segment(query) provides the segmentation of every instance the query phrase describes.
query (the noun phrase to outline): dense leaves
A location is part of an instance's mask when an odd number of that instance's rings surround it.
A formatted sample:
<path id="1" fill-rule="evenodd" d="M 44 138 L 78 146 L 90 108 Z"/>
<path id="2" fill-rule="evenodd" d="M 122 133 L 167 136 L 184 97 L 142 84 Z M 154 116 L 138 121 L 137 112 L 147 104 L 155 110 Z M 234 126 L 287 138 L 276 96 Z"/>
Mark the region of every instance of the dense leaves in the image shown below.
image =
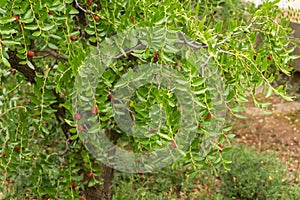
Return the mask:
<path id="1" fill-rule="evenodd" d="M 244 108 L 239 103 L 247 101 L 246 91 L 252 95 L 256 104 L 262 109 L 268 105 L 257 101 L 254 96 L 256 88 L 263 87 L 268 97 L 273 91 L 287 99 L 282 85 L 274 89 L 271 84 L 277 73 L 289 74 L 291 70 L 289 64 L 297 57 L 291 56 L 294 48 L 289 37 L 291 33 L 288 23 L 273 3 L 266 3 L 258 8 L 238 1 L 133 1 L 115 0 L 111 1 L 45 0 L 40 1 L 17 0 L 1 2 L 0 17 L 0 58 L 1 62 L 0 75 L 0 141 L 2 157 L 0 159 L 0 187 L 6 197 L 23 198 L 28 197 L 66 199 L 77 199 L 87 188 L 103 183 L 102 175 L 104 169 L 86 147 L 86 137 L 83 133 L 88 129 L 81 121 L 88 119 L 98 121 L 100 125 L 88 128 L 89 134 L 101 129 L 107 133 L 113 133 L 110 140 L 119 146 L 133 152 L 146 154 L 167 145 L 172 150 L 181 149 L 180 144 L 183 138 L 176 140 L 177 133 L 181 128 L 179 122 L 183 113 L 180 109 L 180 100 L 172 89 L 153 81 L 138 88 L 127 97 L 129 110 L 139 128 L 147 130 L 147 137 L 141 138 L 126 134 L 116 122 L 113 104 L 118 103 L 114 94 L 118 87 L 124 89 L 126 84 L 133 83 L 149 76 L 141 69 L 140 74 L 134 73 L 134 66 L 164 66 L 165 73 L 173 70 L 181 76 L 169 80 L 176 83 L 177 89 L 187 90 L 193 99 L 188 98 L 186 103 L 197 118 L 196 122 L 197 126 L 188 127 L 193 136 L 188 148 L 180 152 L 180 161 L 193 169 L 194 177 L 202 170 L 214 170 L 220 166 L 226 166 L 230 161 L 221 155 L 231 148 L 220 145 L 234 137 L 225 133 L 231 128 L 225 122 L 224 107 L 237 117 L 244 117 L 237 113 Z M 90 70 L 84 70 L 91 54 L 99 50 L 105 57 L 99 57 L 108 67 L 100 75 L 96 64 L 91 66 Z M 74 97 L 78 91 L 85 94 L 78 97 L 84 103 L 84 112 L 74 109 Z M 87 82 L 93 78 L 86 73 L 91 73 L 98 78 L 96 86 L 91 91 Z M 258 45 L 256 37 L 260 37 L 263 42 Z M 81 82 L 75 82 L 77 76 Z M 149 160 L 156 160 L 149 155 Z M 198 61 L 203 65 L 195 65 Z"/>

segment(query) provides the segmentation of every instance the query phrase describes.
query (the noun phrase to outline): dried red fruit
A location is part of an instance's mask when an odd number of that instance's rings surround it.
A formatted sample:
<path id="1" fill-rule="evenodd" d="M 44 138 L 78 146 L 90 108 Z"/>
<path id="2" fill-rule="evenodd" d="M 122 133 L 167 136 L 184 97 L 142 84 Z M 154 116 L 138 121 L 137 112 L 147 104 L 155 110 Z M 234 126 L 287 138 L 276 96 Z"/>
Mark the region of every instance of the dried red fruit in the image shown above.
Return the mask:
<path id="1" fill-rule="evenodd" d="M 33 114 L 33 116 L 36 120 L 38 117 L 38 115 L 37 114 Z"/>
<path id="2" fill-rule="evenodd" d="M 70 35 L 70 39 L 73 41 L 77 40 L 77 36 L 72 35 L 71 37 Z"/>
<path id="3" fill-rule="evenodd" d="M 74 182 L 71 183 L 73 189 L 75 189 L 77 186 L 78 185 Z"/>
<path id="4" fill-rule="evenodd" d="M 156 132 L 155 131 L 154 129 L 151 129 L 147 132 L 152 133 Z"/>
<path id="5" fill-rule="evenodd" d="M 79 132 L 84 131 L 84 129 L 82 125 L 77 125 L 78 132 L 79 131 L 81 131 Z"/>
<path id="6" fill-rule="evenodd" d="M 53 15 L 53 12 L 51 11 L 48 12 L 49 15 Z"/>
<path id="7" fill-rule="evenodd" d="M 8 182 L 11 180 L 8 178 L 4 179 Z"/>
<path id="8" fill-rule="evenodd" d="M 32 57 L 36 54 L 32 51 L 28 51 L 27 54 L 28 57 Z"/>
<path id="9" fill-rule="evenodd" d="M 171 142 L 172 147 L 175 148 L 177 147 L 177 145 L 175 141 L 173 139 Z"/>
<path id="10" fill-rule="evenodd" d="M 219 149 L 219 152 L 222 153 L 223 145 L 219 143 L 218 146 L 222 149 Z"/>
<path id="11" fill-rule="evenodd" d="M 90 7 L 93 3 L 93 1 L 92 0 L 88 0 L 88 4 Z"/>
<path id="12" fill-rule="evenodd" d="M 206 120 L 207 120 L 211 119 L 212 115 L 211 117 L 211 113 L 208 113 L 205 119 Z"/>
<path id="13" fill-rule="evenodd" d="M 2 152 L 2 157 L 5 157 L 6 155 L 6 153 L 4 152 Z"/>
<path id="14" fill-rule="evenodd" d="M 20 151 L 20 147 L 14 147 L 14 150 L 19 151 Z"/>
<path id="15" fill-rule="evenodd" d="M 153 61 L 156 62 L 158 61 L 159 52 L 155 52 L 153 57 Z"/>
<path id="16" fill-rule="evenodd" d="M 96 115 L 98 113 L 98 109 L 95 105 L 92 109 L 92 114 Z"/>
<path id="17" fill-rule="evenodd" d="M 132 22 L 136 21 L 135 20 L 135 19 L 132 15 L 130 18 L 131 23 Z"/>
<path id="18" fill-rule="evenodd" d="M 19 22 L 19 17 L 14 15 L 15 16 L 11 16 L 16 19 L 14 20 L 17 22 Z"/>
<path id="19" fill-rule="evenodd" d="M 270 54 L 268 57 L 269 60 L 272 60 L 273 58 L 272 54 L 271 56 Z"/>
<path id="20" fill-rule="evenodd" d="M 202 126 L 198 126 L 198 129 L 202 129 L 204 127 Z"/>
<path id="21" fill-rule="evenodd" d="M 96 21 L 100 20 L 100 17 L 96 15 L 95 17 L 94 15 L 94 20 Z"/>
<path id="22" fill-rule="evenodd" d="M 149 154 L 146 152 L 142 152 L 143 157 L 144 156 L 147 156 Z"/>
<path id="23" fill-rule="evenodd" d="M 80 114 L 78 113 L 77 112 L 74 116 L 76 120 L 80 120 L 81 118 Z"/>
<path id="24" fill-rule="evenodd" d="M 93 172 L 89 172 L 87 175 L 88 178 L 92 178 L 93 176 Z"/>
<path id="25" fill-rule="evenodd" d="M 114 103 L 114 97 L 112 93 L 109 93 L 108 97 L 111 102 Z"/>

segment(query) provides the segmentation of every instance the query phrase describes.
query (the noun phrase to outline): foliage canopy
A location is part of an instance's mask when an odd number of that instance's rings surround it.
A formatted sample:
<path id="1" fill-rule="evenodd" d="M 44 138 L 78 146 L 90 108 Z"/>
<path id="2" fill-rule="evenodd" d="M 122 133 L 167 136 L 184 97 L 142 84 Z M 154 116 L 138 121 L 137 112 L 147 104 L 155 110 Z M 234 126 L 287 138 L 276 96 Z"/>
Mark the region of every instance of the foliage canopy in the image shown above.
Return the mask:
<path id="1" fill-rule="evenodd" d="M 137 66 L 149 65 L 158 69 L 167 66 L 165 73 L 173 70 L 183 78 L 165 80 L 179 83 L 175 87 L 186 84 L 194 99 L 186 98 L 182 101 L 189 105 L 197 105 L 198 109 L 189 108 L 197 118 L 196 123 L 190 130 L 194 136 L 187 149 L 181 153 L 180 163 L 192 168 L 195 176 L 202 170 L 214 170 L 221 165 L 226 166 L 229 162 L 221 153 L 230 149 L 221 145 L 234 136 L 226 133 L 231 127 L 226 123 L 225 116 L 220 114 L 218 99 L 235 117 L 244 117 L 237 113 L 245 108 L 239 104 L 248 100 L 246 93 L 250 93 L 258 107 L 265 108 L 270 104 L 260 103 L 254 96 L 256 88 L 263 87 L 268 97 L 273 91 L 287 99 L 283 86 L 274 88 L 270 85 L 279 73 L 289 74 L 291 70 L 290 64 L 296 57 L 291 55 L 294 49 L 290 36 L 292 31 L 288 26 L 288 22 L 274 3 L 268 2 L 257 8 L 239 1 L 179 1 L 165 0 L 161 1 L 101 0 L 62 0 L 49 1 L 15 0 L 0 2 L 0 58 L 1 62 L 0 75 L 0 144 L 2 148 L 2 156 L 0 160 L 0 172 L 1 190 L 7 198 L 46 197 L 61 199 L 76 199 L 89 187 L 100 185 L 104 182 L 100 177 L 104 169 L 90 152 L 86 149 L 84 132 L 102 130 L 111 134 L 110 139 L 121 147 L 136 153 L 149 152 L 164 146 L 177 147 L 174 139 L 181 128 L 179 122 L 182 112 L 179 108 L 179 99 L 166 87 L 159 87 L 159 82 L 152 82 L 138 88 L 127 98 L 132 116 L 139 127 L 146 128 L 150 134 L 143 138 L 128 135 L 115 123 L 113 105 L 117 81 L 121 88 L 124 79 L 135 75 L 133 68 Z M 84 78 L 88 72 L 95 76 L 102 75 L 90 94 L 85 93 L 89 100 L 82 98 L 84 112 L 79 113 L 74 107 L 75 91 L 88 91 L 89 76 Z M 85 67 L 95 49 L 102 55 L 107 55 L 114 58 L 107 61 L 107 68 L 101 74 L 97 74 L 98 65 L 93 65 L 87 71 Z M 94 129 L 84 127 L 80 120 L 95 120 L 102 124 Z M 174 37 L 187 47 L 179 54 L 180 48 L 174 44 Z M 189 55 L 192 61 L 201 57 L 202 67 L 186 61 Z M 157 117 L 160 106 L 164 109 L 164 117 L 151 121 L 151 117 Z M 189 50 L 197 48 L 196 53 L 188 55 Z M 137 36 L 133 34 L 139 34 L 138 41 L 131 39 Z M 136 81 L 138 77 L 131 77 L 130 82 Z M 264 42 L 257 44 L 257 36 Z M 147 77 L 146 70 L 139 77 Z M 220 87 L 209 87 L 221 82 Z M 217 123 L 225 124 L 220 129 Z M 123 45 L 122 41 L 130 41 Z M 140 48 L 134 48 L 141 44 Z"/>

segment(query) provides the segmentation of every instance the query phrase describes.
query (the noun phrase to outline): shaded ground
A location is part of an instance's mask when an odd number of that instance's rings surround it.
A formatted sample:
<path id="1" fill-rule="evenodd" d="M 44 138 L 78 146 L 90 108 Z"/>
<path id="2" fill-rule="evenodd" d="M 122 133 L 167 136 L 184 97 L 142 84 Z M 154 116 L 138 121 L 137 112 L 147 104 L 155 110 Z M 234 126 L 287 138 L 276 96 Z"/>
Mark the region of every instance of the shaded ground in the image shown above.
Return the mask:
<path id="1" fill-rule="evenodd" d="M 254 107 L 252 103 L 247 103 L 246 106 L 249 110 L 243 115 L 247 116 L 247 119 L 235 119 L 234 127 L 234 131 L 236 134 L 236 140 L 241 143 L 244 143 L 250 146 L 253 146 L 262 151 L 272 150 L 278 152 L 279 157 L 287 164 L 292 179 L 297 183 L 299 183 L 300 175 L 300 98 L 298 98 L 293 102 L 288 102 L 275 95 L 266 100 L 273 103 L 269 109 L 273 113 L 269 115 L 262 114 L 260 110 Z M 283 79 L 283 81 L 287 81 L 291 86 L 289 93 L 298 96 L 300 93 L 300 74 L 296 74 L 291 80 Z"/>

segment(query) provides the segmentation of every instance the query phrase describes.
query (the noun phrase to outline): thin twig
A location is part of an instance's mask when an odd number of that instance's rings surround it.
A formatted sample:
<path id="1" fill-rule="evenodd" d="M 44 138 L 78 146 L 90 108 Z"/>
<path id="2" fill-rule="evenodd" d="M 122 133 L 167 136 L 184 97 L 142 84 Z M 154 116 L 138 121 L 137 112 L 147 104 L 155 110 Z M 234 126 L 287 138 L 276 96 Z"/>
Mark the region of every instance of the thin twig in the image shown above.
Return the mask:
<path id="1" fill-rule="evenodd" d="M 68 137 L 65 143 L 66 145 L 66 146 L 65 150 L 61 153 L 57 154 L 59 156 L 63 156 L 70 150 L 69 145 L 69 143 L 68 145 L 71 135 L 70 137 L 70 133 L 68 133 Z"/>
<path id="2" fill-rule="evenodd" d="M 89 10 L 86 10 L 79 5 L 78 0 L 75 0 L 75 3 L 78 8 L 84 12 L 88 14 L 93 14 L 93 12 Z"/>
<path id="3" fill-rule="evenodd" d="M 221 53 L 222 53 L 231 55 L 236 56 L 234 53 L 222 50 L 221 48 L 219 51 Z"/>
<path id="4" fill-rule="evenodd" d="M 134 47 L 130 49 L 125 52 L 125 55 L 122 53 L 112 58 L 115 59 L 119 59 L 126 56 L 130 55 L 134 50 L 139 49 L 143 47 L 145 47 L 145 45 L 144 45 L 140 43 L 141 44 L 139 44 Z"/>
<path id="5" fill-rule="evenodd" d="M 41 56 L 34 56 L 33 59 L 42 59 L 47 57 L 48 55 L 49 57 L 49 54 L 45 54 Z"/>
<path id="6" fill-rule="evenodd" d="M 49 49 L 46 49 L 43 51 L 49 54 L 59 60 L 67 61 L 69 59 L 61 57 L 58 53 L 53 50 Z"/>
<path id="7" fill-rule="evenodd" d="M 199 43 L 194 41 L 192 42 L 187 41 L 187 40 L 183 32 L 179 32 L 181 35 L 183 39 L 183 41 L 179 41 L 176 43 L 183 43 L 187 45 L 196 49 L 207 48 L 208 48 L 208 45 L 202 45 Z M 235 32 L 230 35 L 230 37 L 228 37 L 221 41 L 215 44 L 215 46 L 218 46 L 223 44 L 233 37 L 233 36 L 238 35 L 243 33 L 245 32 L 237 31 L 239 32 Z M 247 27 L 246 29 L 250 29 L 254 24 L 255 21 L 253 20 Z M 257 22 L 256 24 L 258 24 Z"/>
<path id="8" fill-rule="evenodd" d="M 176 43 L 183 43 L 196 49 L 205 48 L 209 47 L 206 45 L 202 45 L 199 43 L 194 41 L 192 42 L 187 41 L 187 40 L 183 32 L 180 31 L 179 33 L 180 33 L 183 39 L 183 41 L 179 41 Z"/>
<path id="9" fill-rule="evenodd" d="M 131 113 L 132 120 L 135 122 L 136 121 L 135 116 L 134 117 L 135 112 L 130 110 L 130 109 L 126 107 L 125 109 L 130 113 Z"/>
<path id="10" fill-rule="evenodd" d="M 237 31 L 239 32 L 235 32 L 230 35 L 231 36 L 224 39 L 224 40 L 216 44 L 216 45 L 220 45 L 225 43 L 227 40 L 232 39 L 230 38 L 236 35 L 238 35 L 243 33 L 245 32 Z M 255 20 L 251 21 L 249 25 L 248 25 L 246 29 L 250 29 L 254 24 Z"/>
<path id="11" fill-rule="evenodd" d="M 211 55 L 210 55 L 205 62 L 205 64 L 204 62 L 201 66 L 201 76 L 204 77 L 204 75 L 205 65 L 206 67 L 211 57 Z"/>

